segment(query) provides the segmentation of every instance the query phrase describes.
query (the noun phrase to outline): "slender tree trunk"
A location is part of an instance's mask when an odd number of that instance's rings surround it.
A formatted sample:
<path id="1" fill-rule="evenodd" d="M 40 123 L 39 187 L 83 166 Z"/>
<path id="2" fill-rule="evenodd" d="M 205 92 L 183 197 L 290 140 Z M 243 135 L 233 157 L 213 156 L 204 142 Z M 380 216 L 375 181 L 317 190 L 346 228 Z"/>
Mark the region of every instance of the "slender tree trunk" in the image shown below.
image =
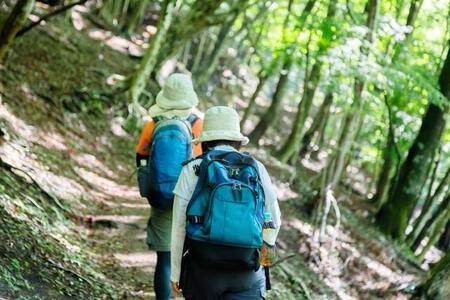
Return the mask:
<path id="1" fill-rule="evenodd" d="M 418 14 L 423 3 L 423 0 L 412 0 L 411 3 L 406 22 L 405 26 L 410 26 L 414 29 L 415 22 L 417 19 Z M 392 61 L 396 61 L 401 55 L 404 51 L 404 49 L 408 44 L 413 32 L 413 31 L 408 32 L 410 33 L 406 33 L 405 38 L 402 42 L 396 45 Z"/>
<path id="2" fill-rule="evenodd" d="M 421 241 L 422 237 L 419 237 L 426 226 L 426 224 L 430 219 L 433 212 L 436 208 L 436 205 L 443 196 L 447 191 L 448 187 L 450 184 L 450 167 L 446 174 L 440 183 L 433 195 L 427 198 L 422 209 L 421 213 L 417 219 L 413 230 L 407 237 L 405 240 L 408 245 L 412 246 L 417 243 Z"/>
<path id="3" fill-rule="evenodd" d="M 261 138 L 267 130 L 271 126 L 278 122 L 282 109 L 282 100 L 285 94 L 287 89 L 288 79 L 293 63 L 290 57 L 286 55 L 284 58 L 284 62 L 281 70 L 276 89 L 272 97 L 272 101 L 270 106 L 266 113 L 262 117 L 258 124 L 252 132 L 249 137 L 254 144 L 258 144 Z"/>
<path id="4" fill-rule="evenodd" d="M 373 201 L 377 209 L 377 210 L 382 206 L 385 201 L 389 189 L 389 185 L 391 177 L 392 169 L 395 157 L 393 151 L 394 153 L 394 148 L 393 143 L 395 143 L 394 138 L 389 131 L 387 143 L 383 154 L 384 162 L 380 173 L 378 177 L 376 188 L 376 192 L 374 196 Z"/>
<path id="5" fill-rule="evenodd" d="M 439 205 L 438 210 L 433 214 L 433 218 L 432 222 L 428 228 L 427 226 L 426 231 L 428 234 L 429 238 L 426 244 L 419 254 L 418 257 L 421 262 L 430 248 L 436 244 L 439 239 L 441 235 L 445 230 L 446 223 L 450 218 L 450 196 L 449 194 L 445 200 Z M 420 240 L 419 244 L 413 244 L 413 250 L 417 250 L 422 240 Z"/>
<path id="6" fill-rule="evenodd" d="M 316 115 L 315 115 L 313 123 L 304 135 L 301 143 L 302 147 L 300 152 L 300 156 L 304 156 L 308 152 L 308 148 L 314 136 L 324 128 L 324 124 L 326 124 L 327 118 L 329 114 L 328 113 L 330 109 L 333 102 L 333 93 L 329 92 L 326 95 Z"/>
<path id="7" fill-rule="evenodd" d="M 169 29 L 177 0 L 169 0 L 166 7 L 164 11 L 164 16 L 160 20 L 158 24 L 158 30 L 156 35 L 152 39 L 150 43 L 149 47 L 146 51 L 144 56 L 137 70 L 131 77 L 129 80 L 130 84 L 128 92 L 129 92 L 129 99 L 131 103 L 137 103 L 145 87 L 146 83 L 149 79 L 150 75 L 154 69 L 159 51 L 162 43 L 165 38 L 168 29 Z"/>
<path id="8" fill-rule="evenodd" d="M 431 186 L 430 191 L 425 199 L 425 202 L 421 208 L 421 212 L 419 216 L 415 221 L 415 225 L 412 232 L 406 237 L 405 242 L 409 245 L 411 245 L 417 237 L 419 233 L 423 228 L 434 208 L 434 204 L 437 203 L 442 196 L 446 191 L 447 188 L 450 184 L 450 168 L 449 168 L 440 183 L 433 195 L 431 195 Z M 432 182 L 430 185 L 432 186 Z"/>
<path id="9" fill-rule="evenodd" d="M 298 109 L 294 123 L 293 129 L 284 144 L 278 152 L 277 155 L 282 162 L 287 162 L 292 157 L 297 157 L 301 148 L 301 141 L 305 123 L 310 111 L 314 97 L 316 91 L 321 77 L 321 73 L 322 63 L 319 57 L 326 52 L 329 46 L 324 46 L 320 44 L 318 52 L 318 57 L 305 81 L 302 97 L 298 105 Z M 336 16 L 336 9 L 337 1 L 331 1 L 330 0 L 326 20 L 331 21 Z"/>
<path id="10" fill-rule="evenodd" d="M 377 220 L 380 227 L 384 232 L 403 241 L 409 215 L 416 203 L 417 197 L 420 193 L 427 179 L 427 174 L 423 171 L 428 169 L 432 161 L 435 152 L 439 144 L 445 124 L 445 112 L 443 108 L 431 103 L 425 113 L 419 133 L 409 151 L 407 157 L 400 170 L 398 181 L 394 185 L 391 195 L 389 199 L 377 215 Z M 445 97 L 450 100 L 450 51 L 449 51 L 440 75 L 439 82 L 440 90 Z"/>
<path id="11" fill-rule="evenodd" d="M 332 178 L 330 184 L 331 188 L 335 188 L 339 182 L 341 178 L 344 168 L 346 161 L 346 157 L 351 148 L 351 145 L 356 135 L 357 129 L 361 116 L 363 104 L 362 95 L 362 91 L 364 88 L 364 83 L 360 81 L 355 83 L 355 95 L 349 112 L 346 115 L 342 127 L 341 135 L 338 142 L 336 150 L 336 155 L 334 167 L 331 178 Z"/>
<path id="12" fill-rule="evenodd" d="M 262 75 L 263 71 L 260 71 L 258 75 L 259 79 L 259 81 L 256 88 L 251 97 L 249 100 L 248 105 L 241 120 L 241 128 L 245 128 L 244 127 L 246 121 L 253 112 L 256 101 L 257 98 L 264 86 L 266 81 L 267 81 L 268 77 L 267 75 Z"/>
<path id="13" fill-rule="evenodd" d="M 364 100 L 362 97 L 362 93 L 365 87 L 365 82 L 358 78 L 356 78 L 354 88 L 354 98 L 351 107 L 344 120 L 342 127 L 341 135 L 336 149 L 335 162 L 330 184 L 331 188 L 334 188 L 340 181 L 346 161 L 346 157 L 351 148 L 351 145 L 356 135 L 358 125 L 360 121 L 363 105 L 364 107 Z M 366 24 L 369 29 L 366 38 L 371 43 L 373 43 L 376 20 L 378 14 L 379 2 L 378 0 L 369 0 L 367 3 L 367 9 L 368 15 Z M 365 59 L 366 55 L 362 49 L 362 55 L 361 59 Z"/>
<path id="14" fill-rule="evenodd" d="M 320 80 L 320 75 L 322 63 L 318 61 L 313 66 L 307 82 L 305 82 L 304 88 L 304 92 L 302 98 L 299 103 L 297 112 L 296 117 L 294 121 L 294 127 L 281 149 L 278 151 L 277 156 L 282 162 L 286 162 L 290 159 L 292 155 L 295 155 L 296 149 L 298 144 L 301 139 L 301 135 L 304 128 L 304 124 L 308 116 L 317 87 Z"/>
<path id="15" fill-rule="evenodd" d="M 219 32 L 211 52 L 203 61 L 202 65 L 199 69 L 194 75 L 197 80 L 197 86 L 205 86 L 209 80 L 214 71 L 216 70 L 219 59 L 223 51 L 226 39 L 230 32 L 234 23 L 239 15 L 238 11 L 222 26 Z"/>
<path id="16" fill-rule="evenodd" d="M 420 245 L 422 241 L 430 232 L 431 231 L 438 220 L 442 215 L 446 215 L 450 209 L 449 204 L 450 206 L 450 195 L 447 195 L 445 199 L 439 203 L 432 213 L 429 219 L 428 219 L 411 246 L 412 250 L 417 250 Z M 447 220 L 446 218 L 445 223 Z"/>
<path id="17" fill-rule="evenodd" d="M 195 52 L 195 55 L 193 55 L 192 63 L 190 67 L 188 68 L 192 73 L 196 73 L 204 53 L 205 53 L 206 49 L 205 45 L 209 35 L 209 31 L 205 31 L 200 37 L 196 47 L 194 48 Z"/>
<path id="18" fill-rule="evenodd" d="M 444 232 L 439 239 L 437 247 L 441 250 L 445 252 L 449 251 L 450 249 L 450 219 L 449 219 L 446 224 Z"/>
<path id="19" fill-rule="evenodd" d="M 262 117 L 250 135 L 250 138 L 256 145 L 269 127 L 274 124 L 278 119 L 282 109 L 282 98 L 285 92 L 285 88 L 288 82 L 288 76 L 293 64 L 292 60 L 286 52 L 283 58 L 283 64 L 277 86 L 273 96 L 271 105 L 266 113 Z M 299 18 L 298 22 L 301 26 L 304 24 L 307 17 L 314 7 L 316 3 L 316 0 L 308 0 Z M 285 40 L 285 31 L 288 26 L 293 0 L 289 0 L 288 7 L 288 11 L 283 23 L 283 40 Z M 263 71 L 267 72 L 266 79 L 267 81 L 278 62 L 272 61 L 268 71 Z M 291 49 L 295 49 L 295 45 L 292 45 Z"/>
<path id="20" fill-rule="evenodd" d="M 2 28 L 0 32 L 0 62 L 2 61 L 6 54 L 8 50 L 12 45 L 16 35 L 25 23 L 30 13 L 34 6 L 35 0 L 18 0 L 15 5 L 5 22 L 2 24 Z"/>
<path id="21" fill-rule="evenodd" d="M 149 2 L 149 0 L 140 0 L 138 1 L 134 1 L 130 14 L 124 21 L 123 30 L 127 32 L 128 34 L 132 34 L 134 32 L 141 22 L 145 14 L 147 6 L 148 6 Z"/>

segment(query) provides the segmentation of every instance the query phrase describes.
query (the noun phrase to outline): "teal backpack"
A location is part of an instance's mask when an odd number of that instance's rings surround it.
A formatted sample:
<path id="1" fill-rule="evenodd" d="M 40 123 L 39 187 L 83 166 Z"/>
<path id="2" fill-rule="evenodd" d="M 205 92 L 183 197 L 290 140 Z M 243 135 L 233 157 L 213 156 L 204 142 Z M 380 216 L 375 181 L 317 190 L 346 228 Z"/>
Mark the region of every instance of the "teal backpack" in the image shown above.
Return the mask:
<path id="1" fill-rule="evenodd" d="M 256 160 L 248 154 L 234 151 L 213 150 L 204 155 L 198 171 L 199 179 L 196 187 L 187 209 L 186 246 L 192 259 L 203 265 L 219 269 L 242 270 L 258 270 L 260 250 L 263 243 L 263 233 L 265 198 L 259 175 L 258 166 Z"/>
<path id="2" fill-rule="evenodd" d="M 139 188 L 141 196 L 147 198 L 151 206 L 164 210 L 168 210 L 172 209 L 174 196 L 173 192 L 184 162 L 192 157 L 192 128 L 198 119 L 196 115 L 192 114 L 185 120 L 174 118 L 170 119 L 159 117 L 154 118 L 156 125 L 153 135 L 148 164 L 139 168 L 138 173 L 138 178 Z"/>

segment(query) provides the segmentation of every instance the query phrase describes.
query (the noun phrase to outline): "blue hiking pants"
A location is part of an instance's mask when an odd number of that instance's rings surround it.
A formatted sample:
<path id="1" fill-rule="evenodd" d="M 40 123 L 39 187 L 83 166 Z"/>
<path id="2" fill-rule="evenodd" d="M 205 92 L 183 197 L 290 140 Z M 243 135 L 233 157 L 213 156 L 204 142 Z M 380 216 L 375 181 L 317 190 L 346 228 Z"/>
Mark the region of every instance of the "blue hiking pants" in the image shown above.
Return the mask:
<path id="1" fill-rule="evenodd" d="M 189 259 L 186 263 L 183 286 L 183 295 L 186 300 L 256 300 L 265 299 L 265 277 L 263 267 L 256 271 L 234 271 L 216 270 L 202 266 Z"/>

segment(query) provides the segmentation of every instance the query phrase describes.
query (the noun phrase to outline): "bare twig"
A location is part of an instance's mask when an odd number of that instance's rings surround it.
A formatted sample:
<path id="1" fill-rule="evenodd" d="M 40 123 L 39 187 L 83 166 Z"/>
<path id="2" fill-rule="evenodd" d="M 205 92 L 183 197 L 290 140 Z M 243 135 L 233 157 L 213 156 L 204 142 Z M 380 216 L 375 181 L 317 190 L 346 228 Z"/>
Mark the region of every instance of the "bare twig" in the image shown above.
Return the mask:
<path id="1" fill-rule="evenodd" d="M 271 268 L 273 268 L 278 265 L 287 260 L 297 256 L 299 254 L 295 253 L 291 253 L 293 254 L 289 254 L 279 259 L 273 263 L 270 267 Z"/>
<path id="2" fill-rule="evenodd" d="M 47 20 L 52 17 L 61 13 L 77 5 L 81 5 L 88 1 L 86 0 L 80 0 L 75 2 L 61 7 L 45 15 L 35 22 L 32 23 L 22 28 L 16 35 L 16 37 L 20 37 L 21 36 L 33 28 L 37 26 L 42 22 Z"/>

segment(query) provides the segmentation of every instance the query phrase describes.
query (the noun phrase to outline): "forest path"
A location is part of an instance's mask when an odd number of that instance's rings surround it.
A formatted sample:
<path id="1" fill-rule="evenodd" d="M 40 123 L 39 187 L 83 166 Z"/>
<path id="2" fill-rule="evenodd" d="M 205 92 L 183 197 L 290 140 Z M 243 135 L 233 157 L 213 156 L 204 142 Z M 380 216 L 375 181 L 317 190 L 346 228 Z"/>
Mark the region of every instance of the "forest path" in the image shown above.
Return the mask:
<path id="1" fill-rule="evenodd" d="M 148 250 L 146 242 L 146 229 L 150 208 L 146 200 L 140 197 L 135 186 L 122 185 L 103 177 L 97 177 L 97 174 L 92 173 L 92 178 L 84 178 L 95 191 L 99 203 L 93 211 L 86 211 L 87 214 L 82 217 L 82 225 L 79 229 L 85 234 L 87 243 L 93 250 L 100 264 L 104 265 L 107 276 L 119 282 L 123 282 L 127 286 L 127 290 L 123 292 L 123 297 L 129 299 L 153 299 L 155 295 L 153 289 L 153 274 L 156 263 L 156 253 Z M 108 187 L 105 192 L 105 182 Z"/>
<path id="2" fill-rule="evenodd" d="M 150 207 L 145 199 L 141 198 L 132 175 L 133 167 L 127 160 L 113 164 L 107 164 L 108 157 L 105 153 L 114 156 L 114 147 L 110 142 L 114 138 L 125 147 L 131 149 L 130 140 L 115 137 L 109 133 L 97 139 L 109 142 L 104 145 L 96 145 L 67 131 L 58 131 L 51 123 L 47 123 L 48 129 L 30 125 L 0 101 L 0 124 L 5 135 L 0 142 L 0 161 L 12 168 L 17 175 L 38 186 L 42 191 L 58 200 L 59 204 L 66 209 L 66 216 L 73 220 L 70 231 L 56 227 L 51 230 L 60 237 L 60 241 L 70 249 L 83 248 L 89 258 L 98 263 L 102 268 L 102 275 L 114 285 L 122 299 L 153 299 L 153 274 L 156 262 L 156 254 L 148 250 L 146 243 L 146 224 L 150 211 Z"/>

